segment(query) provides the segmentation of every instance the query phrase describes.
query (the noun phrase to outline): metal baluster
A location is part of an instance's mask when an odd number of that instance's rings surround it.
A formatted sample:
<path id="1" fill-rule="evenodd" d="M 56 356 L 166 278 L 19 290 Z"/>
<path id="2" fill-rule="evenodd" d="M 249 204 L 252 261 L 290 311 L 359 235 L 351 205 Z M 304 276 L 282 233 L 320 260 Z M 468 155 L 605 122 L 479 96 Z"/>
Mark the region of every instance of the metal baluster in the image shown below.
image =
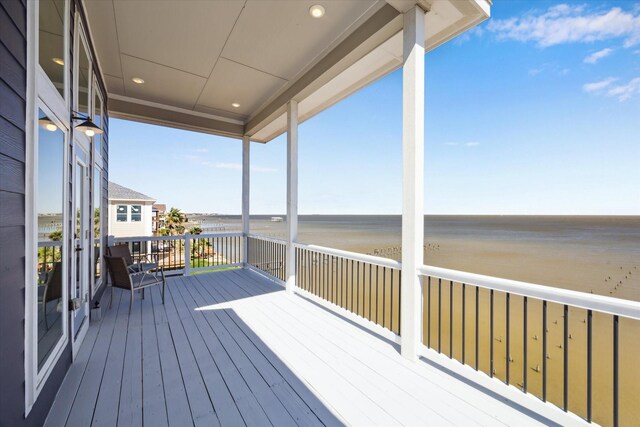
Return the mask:
<path id="1" fill-rule="evenodd" d="M 505 350 L 506 358 L 506 384 L 508 385 L 510 382 L 510 293 L 506 293 L 506 352 Z"/>
<path id="2" fill-rule="evenodd" d="M 563 379 L 564 383 L 563 388 L 563 408 L 566 413 L 568 409 L 568 355 L 569 357 L 568 350 L 568 305 L 564 304 L 564 349 L 563 360 L 564 358 L 563 366 Z"/>
<path id="3" fill-rule="evenodd" d="M 587 313 L 587 421 L 590 423 L 592 420 L 592 349 L 593 345 L 592 334 L 592 310 L 588 310 Z"/>
<path id="4" fill-rule="evenodd" d="M 372 306 L 372 282 L 373 284 L 372 275 L 372 264 L 369 264 L 369 280 L 368 278 L 369 286 L 369 313 L 368 320 L 372 320 L 372 316 L 371 312 Z"/>
<path id="5" fill-rule="evenodd" d="M 614 314 L 613 321 L 613 426 L 618 427 L 619 423 L 619 316 Z"/>
<path id="6" fill-rule="evenodd" d="M 450 281 L 449 292 L 449 349 L 449 356 L 451 360 L 453 353 L 453 281 Z"/>
<path id="7" fill-rule="evenodd" d="M 525 296 L 523 299 L 523 392 L 527 393 L 527 373 L 528 357 L 528 327 L 527 323 L 528 311 L 528 297 Z"/>
<path id="8" fill-rule="evenodd" d="M 432 315 L 431 308 L 431 276 L 428 276 L 427 279 L 427 347 L 432 349 L 431 344 L 431 313 Z"/>
<path id="9" fill-rule="evenodd" d="M 442 327 L 441 314 L 442 308 L 441 293 L 442 295 L 441 279 L 438 279 L 438 351 L 440 354 L 441 350 L 441 342 L 442 330 L 441 332 Z"/>
<path id="10" fill-rule="evenodd" d="M 383 328 L 386 324 L 386 284 L 387 268 L 383 266 L 383 297 L 382 318 L 382 322 Z"/>
<path id="11" fill-rule="evenodd" d="M 462 282 L 462 353 L 461 358 L 462 360 L 462 364 L 465 364 L 466 337 L 466 284 Z"/>
<path id="12" fill-rule="evenodd" d="M 492 288 L 490 291 L 490 377 L 494 377 L 494 342 L 493 344 L 494 336 L 493 326 L 494 324 L 494 291 Z"/>
<path id="13" fill-rule="evenodd" d="M 395 273 L 394 269 L 391 269 L 390 272 L 390 328 L 393 332 L 393 325 L 394 315 L 393 317 L 394 300 L 393 296 L 394 294 L 394 285 L 393 287 L 394 279 L 394 273 Z"/>
<path id="14" fill-rule="evenodd" d="M 543 299 L 543 311 L 542 315 L 543 329 L 542 338 L 543 336 L 543 342 L 542 346 L 543 350 L 542 359 L 543 366 L 542 369 L 543 373 L 542 384 L 542 398 L 543 402 L 546 402 L 547 388 L 547 301 Z"/>
<path id="15" fill-rule="evenodd" d="M 375 287 L 376 292 L 375 297 L 375 315 L 376 313 L 375 319 L 376 319 L 374 323 L 379 324 L 378 320 L 379 318 L 378 314 L 379 306 L 379 287 L 378 274 L 379 270 L 377 264 L 375 270 L 376 274 Z"/>
<path id="16" fill-rule="evenodd" d="M 478 371 L 479 367 L 479 288 L 477 285 L 475 288 L 475 370 Z"/>

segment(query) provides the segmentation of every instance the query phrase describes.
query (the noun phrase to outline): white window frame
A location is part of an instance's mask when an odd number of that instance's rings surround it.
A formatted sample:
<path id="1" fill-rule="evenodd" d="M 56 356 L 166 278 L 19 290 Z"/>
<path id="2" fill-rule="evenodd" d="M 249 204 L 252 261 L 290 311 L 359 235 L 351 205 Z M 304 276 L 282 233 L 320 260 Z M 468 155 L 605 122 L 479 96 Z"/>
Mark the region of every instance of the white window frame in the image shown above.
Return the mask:
<path id="1" fill-rule="evenodd" d="M 104 105 L 104 99 L 98 84 L 97 76 L 92 71 L 92 91 L 93 95 L 91 99 L 91 103 L 92 121 L 95 116 L 95 96 L 97 95 L 100 101 L 100 114 L 101 120 L 100 125 L 100 129 L 104 129 L 104 114 L 105 110 Z M 103 135 L 105 134 L 96 134 L 96 136 L 92 137 L 92 152 L 94 156 L 94 164 L 99 160 L 102 161 L 102 151 L 104 142 Z M 95 145 L 93 142 L 97 135 L 100 140 L 100 148 L 96 149 Z"/>
<path id="2" fill-rule="evenodd" d="M 116 212 L 115 210 L 116 218 L 116 223 L 125 223 L 130 222 L 129 219 L 129 205 L 125 204 L 116 204 Z M 119 214 L 118 209 L 120 206 L 124 206 L 126 209 L 126 217 L 124 221 L 119 220 L 118 217 Z"/>
<path id="3" fill-rule="evenodd" d="M 141 223 L 143 221 L 142 214 L 143 205 L 141 204 L 131 204 L 130 207 L 130 215 L 129 213 L 130 222 L 136 222 L 136 223 L 140 222 Z M 137 221 L 134 221 L 133 218 L 133 206 L 138 206 L 140 209 L 139 213 L 140 217 L 141 218 Z"/>
<path id="4" fill-rule="evenodd" d="M 39 2 L 27 2 L 32 7 L 35 18 L 31 26 L 34 38 L 28 44 L 28 49 L 31 45 L 35 50 L 35 61 L 36 67 L 29 67 L 29 70 L 37 69 L 36 75 L 37 95 L 44 99 L 46 99 L 51 108 L 57 111 L 63 108 L 67 111 L 70 103 L 70 79 L 69 75 L 70 67 L 70 57 L 69 52 L 70 48 L 69 31 L 70 25 L 69 21 L 70 9 L 70 0 L 64 0 L 64 37 L 63 72 L 64 96 L 61 95 L 40 64 L 39 57 Z"/>
<path id="5" fill-rule="evenodd" d="M 69 33 L 70 0 L 64 0 L 64 90 L 62 96 L 39 64 L 39 2 L 26 1 L 27 13 L 27 66 L 26 123 L 25 130 L 26 142 L 25 205 L 25 341 L 24 345 L 25 395 L 25 417 L 29 414 L 41 391 L 68 344 L 69 340 L 68 323 L 68 283 L 63 281 L 62 300 L 63 304 L 62 321 L 62 334 L 42 368 L 38 371 L 38 346 L 37 325 L 38 313 L 37 290 L 33 285 L 37 279 L 38 222 L 37 216 L 38 148 L 38 126 L 39 110 L 44 111 L 51 120 L 64 132 L 63 171 L 65 182 L 63 186 L 63 239 L 62 243 L 63 257 L 63 278 L 68 278 L 68 263 L 65 257 L 69 255 L 67 213 L 69 196 L 68 191 L 70 124 L 69 110 L 70 100 L 70 57 L 69 52 L 71 43 Z"/>
<path id="6" fill-rule="evenodd" d="M 104 207 L 102 204 L 102 194 L 100 191 L 100 217 L 99 215 L 100 229 L 101 233 L 99 237 L 100 241 L 100 252 L 99 256 L 101 266 L 100 271 L 101 274 L 99 279 L 95 281 L 95 256 L 95 237 L 93 234 L 93 227 L 91 230 L 92 236 L 91 255 L 92 253 L 91 260 L 92 264 L 91 267 L 92 277 L 90 289 L 91 297 L 92 299 L 96 292 L 102 285 L 105 272 L 104 268 L 105 266 L 103 261 L 104 249 L 104 242 L 102 239 L 103 231 Z M 102 190 L 101 184 L 103 177 L 103 171 L 101 167 L 97 165 L 94 160 L 91 178 L 92 190 L 91 206 L 92 225 L 94 220 L 93 216 L 96 207 L 94 203 L 95 199 L 95 193 L 94 195 L 95 186 L 96 172 L 99 172 L 100 178 L 100 190 Z"/>
<path id="7" fill-rule="evenodd" d="M 68 326 L 68 282 L 64 280 L 62 286 L 62 334 L 42 368 L 38 371 L 38 333 L 37 329 L 39 312 L 38 308 L 37 291 L 33 285 L 37 279 L 35 272 L 37 267 L 37 207 L 38 157 L 38 123 L 34 116 L 32 134 L 33 147 L 28 148 L 27 162 L 33 167 L 28 169 L 26 232 L 27 237 L 25 265 L 26 265 L 25 284 L 26 305 L 25 310 L 25 353 L 26 413 L 30 411 L 45 383 L 68 344 L 69 339 Z M 35 114 L 41 109 L 55 123 L 64 134 L 63 167 L 63 211 L 62 228 L 63 232 L 62 249 L 62 277 L 66 279 L 68 275 L 69 236 L 68 217 L 68 187 L 67 183 L 69 170 L 69 130 L 40 97 L 39 97 L 35 103 Z"/>
<path id="8" fill-rule="evenodd" d="M 80 15 L 77 11 L 74 16 L 75 23 L 74 42 L 74 50 L 73 89 L 73 111 L 79 112 L 78 106 L 79 100 L 79 79 L 80 49 L 83 49 L 88 59 L 87 94 L 87 104 L 88 116 L 92 118 L 93 108 L 93 60 L 90 52 L 85 29 Z M 88 152 L 91 153 L 93 149 L 91 142 L 91 138 L 87 136 L 84 132 L 74 132 L 74 139 L 80 141 L 84 147 L 88 147 Z"/>

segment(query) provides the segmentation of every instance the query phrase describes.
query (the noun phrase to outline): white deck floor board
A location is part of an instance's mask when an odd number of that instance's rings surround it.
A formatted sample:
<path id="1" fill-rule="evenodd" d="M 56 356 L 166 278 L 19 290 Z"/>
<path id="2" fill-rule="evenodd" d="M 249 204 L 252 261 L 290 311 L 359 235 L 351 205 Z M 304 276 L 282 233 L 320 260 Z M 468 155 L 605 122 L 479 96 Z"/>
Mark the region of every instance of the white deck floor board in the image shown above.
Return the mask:
<path id="1" fill-rule="evenodd" d="M 156 287 L 148 289 L 152 304 L 156 333 L 164 391 L 168 424 L 175 427 L 187 425 L 193 422 L 188 397 L 170 330 L 164 306 L 162 305 L 161 294 L 160 290 Z"/>
<path id="2" fill-rule="evenodd" d="M 264 358 L 242 333 L 234 333 L 227 328 L 232 322 L 226 318 L 226 314 L 218 311 L 200 311 L 199 313 L 206 319 L 212 330 L 217 336 L 242 374 L 254 394 L 258 395 L 258 400 L 274 425 L 289 425 L 302 424 L 311 426 L 322 425 L 300 398 L 296 399 L 282 387 L 272 387 L 284 383 L 283 379 Z M 197 283 L 192 281 L 190 286 L 184 286 L 183 291 L 190 294 L 197 306 L 205 305 L 209 303 L 199 292 L 199 280 Z"/>
<path id="3" fill-rule="evenodd" d="M 217 310 L 218 315 L 226 328 L 240 344 L 245 346 L 245 353 L 252 354 L 251 361 L 274 389 L 279 396 L 284 393 L 290 394 L 304 412 L 315 416 L 325 425 L 337 424 L 337 420 L 334 413 L 326 407 L 327 402 L 321 402 L 309 389 L 310 385 L 305 383 L 297 376 L 279 359 L 273 353 L 262 341 L 258 339 L 248 327 L 234 315 L 227 310 Z M 191 288 L 198 291 L 210 302 L 222 302 L 227 300 L 221 298 L 217 292 L 213 291 L 212 286 L 206 286 L 200 283 L 210 276 L 198 276 L 198 285 Z M 304 425 L 314 425 L 313 420 L 309 421 L 305 420 Z M 305 408 L 310 409 L 308 413 Z"/>
<path id="4" fill-rule="evenodd" d="M 283 288 L 258 274 L 245 269 L 169 278 L 167 285 L 166 304 L 162 306 L 159 286 L 147 290 L 143 301 L 138 293 L 129 314 L 129 292 L 116 290 L 113 309 L 107 309 L 109 289 L 103 303 L 103 320 L 91 324 L 84 343 L 61 388 L 47 420 L 48 426 L 175 426 L 256 425 L 260 426 L 381 425 L 569 425 L 584 424 L 576 417 L 521 393 L 438 355 L 415 363 L 400 357 L 397 344 L 381 338 L 322 306 L 298 295 L 287 295 Z"/>
<path id="5" fill-rule="evenodd" d="M 107 309 L 108 305 L 104 305 L 104 316 L 116 315 L 114 332 L 108 352 L 104 373 L 93 415 L 92 426 L 111 426 L 116 424 L 118 413 L 117 408 L 121 387 L 127 333 L 126 333 L 129 320 L 128 309 L 130 300 L 128 295 L 123 293 L 119 293 L 114 296 L 114 304 L 111 310 Z M 114 401 L 116 401 L 116 405 L 114 410 Z"/>

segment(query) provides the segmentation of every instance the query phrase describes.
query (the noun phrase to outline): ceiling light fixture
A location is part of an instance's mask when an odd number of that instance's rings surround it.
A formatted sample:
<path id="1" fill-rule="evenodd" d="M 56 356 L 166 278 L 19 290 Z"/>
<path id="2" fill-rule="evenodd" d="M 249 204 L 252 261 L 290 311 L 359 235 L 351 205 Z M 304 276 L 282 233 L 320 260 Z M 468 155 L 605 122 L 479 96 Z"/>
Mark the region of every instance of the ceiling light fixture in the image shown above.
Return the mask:
<path id="1" fill-rule="evenodd" d="M 60 58 L 55 57 L 51 59 L 53 62 L 59 65 L 64 66 L 64 60 Z"/>
<path id="2" fill-rule="evenodd" d="M 72 120 L 82 120 L 84 121 L 75 127 L 76 130 L 83 132 L 89 137 L 93 137 L 96 134 L 102 134 L 103 130 L 94 123 L 88 115 L 81 113 L 73 112 L 78 115 L 72 115 Z"/>
<path id="3" fill-rule="evenodd" d="M 309 11 L 310 15 L 314 18 L 321 18 L 325 15 L 325 10 L 323 6 L 321 5 L 314 5 L 310 7 Z"/>
<path id="4" fill-rule="evenodd" d="M 235 102 L 231 104 L 233 106 L 231 107 L 238 108 L 240 107 L 240 104 L 236 102 Z"/>
<path id="5" fill-rule="evenodd" d="M 139 84 L 143 84 L 145 82 L 142 78 L 138 77 L 134 77 L 131 79 L 134 83 Z"/>

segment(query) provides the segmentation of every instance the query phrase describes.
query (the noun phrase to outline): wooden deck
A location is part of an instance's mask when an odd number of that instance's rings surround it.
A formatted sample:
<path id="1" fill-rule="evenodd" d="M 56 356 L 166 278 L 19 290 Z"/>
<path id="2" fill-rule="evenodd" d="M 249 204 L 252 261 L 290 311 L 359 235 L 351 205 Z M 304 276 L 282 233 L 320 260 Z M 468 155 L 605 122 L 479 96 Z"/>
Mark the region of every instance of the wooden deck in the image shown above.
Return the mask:
<path id="1" fill-rule="evenodd" d="M 143 301 L 138 295 L 129 313 L 129 295 L 116 290 L 113 308 L 108 310 L 108 297 L 103 302 L 103 320 L 92 324 L 79 354 L 67 375 L 47 419 L 48 426 L 100 426 L 275 425 L 425 425 L 559 425 L 582 424 L 581 420 L 464 367 L 439 358 L 412 363 L 399 356 L 397 346 L 303 297 L 286 295 L 281 287 L 249 270 L 233 270 L 168 279 L 166 305 L 161 304 L 159 288 L 148 291 Z"/>

